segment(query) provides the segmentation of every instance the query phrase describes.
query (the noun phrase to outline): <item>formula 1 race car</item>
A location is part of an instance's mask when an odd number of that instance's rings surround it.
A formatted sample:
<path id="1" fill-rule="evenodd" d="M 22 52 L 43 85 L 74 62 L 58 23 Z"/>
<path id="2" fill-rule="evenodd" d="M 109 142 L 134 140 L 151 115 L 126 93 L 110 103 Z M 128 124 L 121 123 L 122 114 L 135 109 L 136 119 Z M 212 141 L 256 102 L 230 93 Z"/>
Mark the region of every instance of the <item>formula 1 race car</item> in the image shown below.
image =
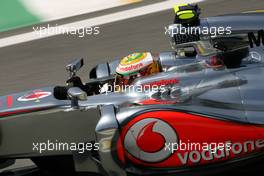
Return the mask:
<path id="1" fill-rule="evenodd" d="M 180 25 L 176 23 L 166 28 L 175 51 L 160 53 L 155 55 L 149 52 L 131 54 L 138 60 L 153 56 L 159 68 L 159 72 L 146 76 L 137 77 L 127 86 L 117 84 L 116 70 L 119 66 L 120 60 L 97 65 L 90 73 L 90 79 L 85 85 L 76 74 L 83 65 L 83 59 L 77 59 L 66 67 L 70 74 L 67 85 L 42 88 L 0 97 L 0 166 L 5 167 L 10 160 L 21 158 L 30 158 L 37 166 L 42 174 L 72 175 L 76 172 L 88 172 L 105 175 L 125 175 L 129 174 L 142 175 L 156 174 L 161 175 L 194 172 L 218 171 L 226 166 L 233 166 L 241 163 L 257 161 L 263 159 L 264 139 L 264 96 L 263 92 L 264 86 L 263 78 L 264 74 L 264 13 L 247 13 L 204 18 L 200 19 L 195 15 L 191 15 L 195 21 L 183 18 Z M 190 31 L 198 30 L 200 34 L 181 34 L 177 32 L 183 26 Z M 220 29 L 216 35 L 206 34 L 205 29 Z M 219 34 L 224 29 L 230 29 L 232 33 L 226 32 Z M 126 69 L 137 67 L 133 65 Z"/>

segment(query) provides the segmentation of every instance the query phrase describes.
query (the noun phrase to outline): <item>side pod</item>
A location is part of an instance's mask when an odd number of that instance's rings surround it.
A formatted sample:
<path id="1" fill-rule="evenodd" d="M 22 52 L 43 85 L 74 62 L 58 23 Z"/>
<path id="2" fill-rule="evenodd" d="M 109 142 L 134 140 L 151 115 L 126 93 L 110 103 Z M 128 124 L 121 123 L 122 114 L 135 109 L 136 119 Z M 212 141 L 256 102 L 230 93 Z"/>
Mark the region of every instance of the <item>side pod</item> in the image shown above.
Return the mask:
<path id="1" fill-rule="evenodd" d="M 112 153 L 112 152 L 117 150 L 115 146 L 113 146 L 114 142 L 114 137 L 116 133 L 118 133 L 119 129 L 119 125 L 116 118 L 115 107 L 112 105 L 105 105 L 100 107 L 101 117 L 96 127 L 96 135 L 97 141 L 100 145 L 99 154 L 101 161 L 101 163 L 104 169 L 107 173 L 109 175 L 116 175 L 125 176 L 126 174 L 123 168 L 120 167 L 114 159 Z"/>

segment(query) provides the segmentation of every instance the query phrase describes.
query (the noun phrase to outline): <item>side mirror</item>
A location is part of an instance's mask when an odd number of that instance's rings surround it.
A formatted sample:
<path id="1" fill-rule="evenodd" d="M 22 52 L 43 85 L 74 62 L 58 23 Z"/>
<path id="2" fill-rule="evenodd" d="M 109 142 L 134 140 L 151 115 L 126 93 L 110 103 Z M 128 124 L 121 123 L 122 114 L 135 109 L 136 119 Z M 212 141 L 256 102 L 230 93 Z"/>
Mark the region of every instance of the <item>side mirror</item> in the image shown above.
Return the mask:
<path id="1" fill-rule="evenodd" d="M 83 58 L 79 58 L 81 59 L 77 59 L 70 63 L 66 66 L 66 70 L 70 73 L 70 78 L 76 75 L 76 72 L 81 69 L 84 64 L 84 62 Z"/>
<path id="2" fill-rule="evenodd" d="M 86 92 L 85 92 L 79 88 L 77 87 L 73 87 L 69 89 L 68 92 L 68 96 L 69 96 L 71 100 L 71 104 L 73 108 L 78 108 L 79 106 L 78 101 L 85 101 L 87 100 L 87 96 Z"/>

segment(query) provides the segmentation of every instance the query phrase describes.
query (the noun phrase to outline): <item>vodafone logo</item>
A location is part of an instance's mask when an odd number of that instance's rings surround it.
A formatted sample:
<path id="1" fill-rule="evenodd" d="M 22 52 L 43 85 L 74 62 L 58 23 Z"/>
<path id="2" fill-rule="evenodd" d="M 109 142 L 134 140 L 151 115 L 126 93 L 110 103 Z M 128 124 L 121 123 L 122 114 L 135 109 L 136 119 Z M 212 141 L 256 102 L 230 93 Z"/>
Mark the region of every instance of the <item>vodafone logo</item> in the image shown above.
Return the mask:
<path id="1" fill-rule="evenodd" d="M 144 66 L 143 63 L 139 63 L 137 64 L 123 67 L 119 67 L 120 71 L 125 72 L 130 71 L 137 70 L 143 67 Z"/>
<path id="2" fill-rule="evenodd" d="M 31 101 L 38 100 L 49 96 L 53 93 L 50 92 L 38 91 L 33 91 L 35 92 L 31 92 L 18 98 L 17 100 L 20 101 Z"/>
<path id="3" fill-rule="evenodd" d="M 174 129 L 166 122 L 159 119 L 153 118 L 147 118 L 142 120 L 141 120 L 131 126 L 124 138 L 124 146 L 128 153 L 137 159 L 146 162 L 160 162 L 168 158 L 172 154 L 169 150 L 165 150 L 165 143 L 178 143 L 178 138 Z"/>

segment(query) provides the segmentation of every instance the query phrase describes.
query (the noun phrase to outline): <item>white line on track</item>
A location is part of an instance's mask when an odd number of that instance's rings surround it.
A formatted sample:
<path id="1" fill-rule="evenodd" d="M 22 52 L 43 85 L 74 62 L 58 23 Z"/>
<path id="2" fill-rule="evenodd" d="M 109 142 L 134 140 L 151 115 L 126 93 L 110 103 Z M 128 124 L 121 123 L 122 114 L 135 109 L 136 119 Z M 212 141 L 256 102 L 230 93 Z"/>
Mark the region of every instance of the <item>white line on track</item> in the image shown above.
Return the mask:
<path id="1" fill-rule="evenodd" d="M 45 21 L 49 20 L 48 21 L 61 19 L 73 16 L 99 11 L 107 9 L 124 5 L 141 1 L 143 0 L 20 0 L 27 8 L 31 13 L 35 14 Z"/>
<path id="2" fill-rule="evenodd" d="M 202 1 L 204 0 L 168 0 L 166 1 L 144 6 L 119 12 L 113 13 L 106 15 L 101 16 L 83 20 L 66 24 L 56 27 L 67 28 L 72 28 L 77 29 L 86 27 L 97 26 L 104 24 L 110 23 L 127 19 L 131 18 L 145 15 L 162 11 L 167 10 L 172 8 L 174 4 L 189 3 L 193 3 Z M 3 38 L 0 39 L 0 47 L 12 46 L 13 45 L 17 44 L 31 41 L 59 35 L 58 33 L 48 33 L 41 36 L 40 36 L 38 32 L 34 32 L 32 28 L 32 32 L 24 33 L 7 37 Z"/>

